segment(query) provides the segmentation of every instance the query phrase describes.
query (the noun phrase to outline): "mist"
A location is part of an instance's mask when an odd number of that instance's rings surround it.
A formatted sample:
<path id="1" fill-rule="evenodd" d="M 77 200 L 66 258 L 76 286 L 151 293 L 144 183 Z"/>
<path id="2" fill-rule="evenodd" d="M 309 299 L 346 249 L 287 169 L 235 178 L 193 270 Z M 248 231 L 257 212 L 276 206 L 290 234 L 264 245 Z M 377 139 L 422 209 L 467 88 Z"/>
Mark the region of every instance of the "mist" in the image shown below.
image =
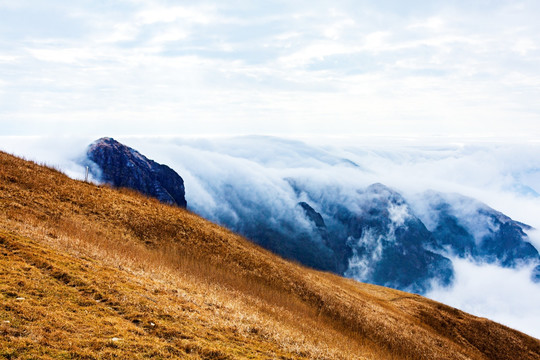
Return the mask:
<path id="1" fill-rule="evenodd" d="M 478 264 L 472 261 L 458 258 L 452 258 L 456 276 L 456 281 L 453 287 L 446 289 L 439 287 L 424 295 L 430 298 L 444 303 L 475 315 L 493 320 L 536 337 L 540 338 L 540 307 L 538 306 L 540 298 L 540 286 L 532 284 L 529 279 L 530 267 L 526 267 L 515 269 L 503 268 L 490 264 Z"/>
<path id="2" fill-rule="evenodd" d="M 0 136 L 0 150 L 13 154 L 28 160 L 34 161 L 40 164 L 55 168 L 61 171 L 70 177 L 75 179 L 82 180 L 85 178 L 85 168 L 82 164 L 86 154 L 86 148 L 94 139 L 87 137 L 53 136 Z M 91 181 L 98 181 L 99 179 L 90 178 Z"/>
<path id="3" fill-rule="evenodd" d="M 177 171 L 184 178 L 188 208 L 204 217 L 244 234 L 270 230 L 285 240 L 314 230 L 298 202 L 307 201 L 323 216 L 330 230 L 341 231 L 328 215 L 335 211 L 336 202 L 352 212 L 362 211 L 363 189 L 374 183 L 381 183 L 401 193 L 414 212 L 429 229 L 435 225 L 434 215 L 426 199 L 426 190 L 447 194 L 454 207 L 465 214 L 477 208 L 477 204 L 463 200 L 461 195 L 473 198 L 518 221 L 540 230 L 540 143 L 523 142 L 452 139 L 421 139 L 325 137 L 282 138 L 263 136 L 225 137 L 119 137 L 115 139 L 139 151 L 146 156 Z M 426 296 L 479 316 L 484 316 L 540 338 L 540 285 L 530 280 L 531 264 L 511 269 L 492 264 L 484 264 L 461 258 L 451 257 L 456 274 L 452 287 L 433 286 Z M 71 177 L 81 180 L 84 176 L 84 167 L 80 165 L 87 145 L 96 139 L 45 137 L 0 137 L 0 149 L 33 160 L 59 168 Z M 404 208 L 396 208 L 392 214 L 395 224 L 401 224 L 409 214 Z M 532 245 L 540 250 L 540 234 L 530 229 L 527 233 Z M 468 227 L 480 238 L 486 225 L 469 223 Z M 347 273 L 361 281 L 365 263 L 361 270 Z M 325 248 L 322 237 L 316 245 Z"/>

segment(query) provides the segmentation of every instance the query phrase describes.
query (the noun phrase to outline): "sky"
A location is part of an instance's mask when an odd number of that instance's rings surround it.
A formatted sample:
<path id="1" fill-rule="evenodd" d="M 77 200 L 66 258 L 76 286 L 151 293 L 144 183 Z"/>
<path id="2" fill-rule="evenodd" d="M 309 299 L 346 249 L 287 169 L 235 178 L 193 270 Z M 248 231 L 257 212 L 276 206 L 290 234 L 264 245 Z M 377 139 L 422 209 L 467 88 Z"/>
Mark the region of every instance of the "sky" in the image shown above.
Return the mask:
<path id="1" fill-rule="evenodd" d="M 396 0 L 360 1 L 168 1 L 161 0 L 71 1 L 0 0 L 0 135 L 59 135 L 98 136 L 111 135 L 278 134 L 426 136 L 539 138 L 540 132 L 540 23 L 538 19 L 540 4 L 536 1 L 400 1 Z"/>

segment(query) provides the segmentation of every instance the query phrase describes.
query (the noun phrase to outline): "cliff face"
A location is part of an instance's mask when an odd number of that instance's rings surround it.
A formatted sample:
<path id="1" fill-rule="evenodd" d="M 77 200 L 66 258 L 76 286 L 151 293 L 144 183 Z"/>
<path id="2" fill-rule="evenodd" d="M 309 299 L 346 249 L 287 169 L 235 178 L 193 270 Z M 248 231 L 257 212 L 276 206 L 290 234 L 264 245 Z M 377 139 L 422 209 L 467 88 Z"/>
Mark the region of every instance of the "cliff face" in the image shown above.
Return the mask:
<path id="1" fill-rule="evenodd" d="M 448 286 L 453 281 L 453 267 L 450 260 L 437 252 L 432 245 L 432 236 L 401 195 L 395 191 L 381 184 L 374 184 L 363 190 L 363 197 L 364 201 L 361 205 L 360 211 L 355 213 L 343 211 L 339 220 L 346 229 L 347 239 L 345 243 L 352 251 L 352 255 L 348 260 L 348 268 L 345 273 L 346 276 L 392 287 L 422 293 L 429 291 L 429 284 L 434 280 L 444 286 Z"/>
<path id="2" fill-rule="evenodd" d="M 447 249 L 450 254 L 463 258 L 472 258 L 480 262 L 497 263 L 504 267 L 513 268 L 523 263 L 540 262 L 540 254 L 528 240 L 527 231 L 533 229 L 529 226 L 513 220 L 509 217 L 476 200 L 455 194 L 443 194 L 430 191 L 423 196 L 428 200 L 428 208 L 435 226 L 432 232 L 434 240 L 439 248 Z"/>
<path id="3" fill-rule="evenodd" d="M 154 197 L 162 202 L 183 207 L 187 206 L 185 195 L 184 181 L 175 171 L 165 165 L 159 164 L 154 161 L 147 158 L 135 150 L 118 142 L 111 138 L 101 138 L 89 146 L 87 152 L 87 158 L 98 166 L 101 171 L 101 180 L 115 187 L 125 187 L 133 189 L 149 196 Z"/>

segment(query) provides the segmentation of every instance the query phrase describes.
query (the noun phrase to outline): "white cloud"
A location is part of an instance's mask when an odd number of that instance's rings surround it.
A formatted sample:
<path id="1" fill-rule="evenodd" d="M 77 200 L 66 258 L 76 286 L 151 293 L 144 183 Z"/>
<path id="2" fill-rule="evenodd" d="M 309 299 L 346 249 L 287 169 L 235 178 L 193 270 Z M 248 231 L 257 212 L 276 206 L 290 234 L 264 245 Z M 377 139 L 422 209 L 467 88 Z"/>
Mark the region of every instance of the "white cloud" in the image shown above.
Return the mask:
<path id="1" fill-rule="evenodd" d="M 516 41 L 515 45 L 512 49 L 520 54 L 520 55 L 525 56 L 530 52 L 538 49 L 536 42 L 532 40 L 527 38 L 523 38 Z"/>
<path id="2" fill-rule="evenodd" d="M 540 339 L 540 306 L 540 286 L 530 281 L 530 268 L 517 269 L 506 269 L 491 265 L 478 265 L 462 259 L 452 259 L 456 273 L 456 281 L 453 287 L 449 289 L 436 289 L 426 295 L 431 298 L 478 316 L 485 317 L 526 333 Z"/>
<path id="3" fill-rule="evenodd" d="M 527 230 L 527 234 L 529 238 L 530 243 L 540 252 L 540 229 L 537 229 L 528 231 Z"/>
<path id="4" fill-rule="evenodd" d="M 34 58 L 41 61 L 50 62 L 55 62 L 68 64 L 72 64 L 80 62 L 86 60 L 90 60 L 95 59 L 96 54 L 89 49 L 81 48 L 35 48 L 31 49 L 26 49 Z"/>
<path id="5" fill-rule="evenodd" d="M 173 28 L 159 33 L 157 36 L 153 37 L 152 41 L 155 42 L 160 43 L 173 42 L 186 39 L 189 35 L 189 32 L 184 29 L 178 28 Z"/>
<path id="6" fill-rule="evenodd" d="M 537 23 L 532 15 L 537 6 L 527 1 L 522 7 L 492 6 L 486 16 L 478 7 L 460 2 L 452 6 L 435 3 L 427 7 L 413 4 L 407 7 L 369 4 L 353 8 L 348 2 L 336 2 L 330 9 L 323 4 L 269 3 L 263 8 L 248 3 L 220 4 L 207 1 L 198 4 L 139 1 L 123 2 L 108 6 L 72 4 L 67 8 L 52 2 L 45 20 L 36 18 L 34 26 L 22 27 L 16 19 L 30 16 L 37 3 L 28 1 L 0 11 L 7 11 L 0 63 L 10 65 L 0 70 L 0 79 L 11 89 L 10 98 L 0 111 L 11 118 L 54 126 L 47 116 L 55 112 L 55 119 L 74 125 L 53 129 L 68 132 L 78 131 L 77 117 L 92 106 L 97 128 L 107 129 L 108 124 L 126 120 L 110 116 L 118 106 L 130 108 L 140 120 L 132 122 L 131 133 L 205 132 L 252 133 L 304 133 L 409 134 L 540 135 L 538 124 L 540 109 L 538 104 L 540 73 L 537 66 Z M 160 128 L 148 125 L 155 120 L 150 109 L 160 109 Z M 17 130 L 27 134 L 36 133 L 37 125 Z M 57 79 L 35 86 L 29 79 Z M 66 93 L 82 101 L 66 100 Z M 36 112 L 34 104 L 42 104 Z"/>
<path id="7" fill-rule="evenodd" d="M 181 20 L 181 21 L 196 24 L 208 24 L 215 20 L 214 14 L 215 8 L 211 6 L 194 7 L 172 6 L 174 7 L 156 6 L 152 6 L 139 12 L 135 15 L 136 20 L 145 25 L 159 23 L 169 23 Z"/>
<path id="8" fill-rule="evenodd" d="M 97 42 L 112 43 L 126 41 L 131 41 L 135 40 L 140 33 L 140 29 L 136 24 L 132 23 L 113 23 L 111 31 L 107 31 L 107 33 L 103 35 L 103 37 L 96 40 Z"/>
<path id="9" fill-rule="evenodd" d="M 18 57 L 17 56 L 5 55 L 0 55 L 0 63 L 15 63 L 18 59 Z"/>
<path id="10" fill-rule="evenodd" d="M 394 226 L 398 227 L 403 226 L 405 222 L 410 216 L 408 212 L 407 206 L 403 205 L 397 205 L 391 204 L 389 208 L 388 207 L 389 214 L 389 218 L 393 225 Z"/>
<path id="11" fill-rule="evenodd" d="M 366 35 L 364 38 L 364 43 L 362 48 L 367 51 L 378 52 L 382 50 L 391 50 L 387 43 L 387 38 L 392 34 L 388 31 L 378 31 Z"/>
<path id="12" fill-rule="evenodd" d="M 343 44 L 335 43 L 331 41 L 326 41 L 310 45 L 289 55 L 279 58 L 278 62 L 283 64 L 286 67 L 303 67 L 310 64 L 314 61 L 318 60 L 320 61 L 329 56 L 348 54 L 357 52 L 359 48 L 351 47 Z"/>
<path id="13" fill-rule="evenodd" d="M 438 16 L 433 16 L 435 17 L 430 17 L 419 22 L 410 24 L 407 28 L 410 29 L 416 29 L 418 28 L 438 31 L 444 28 L 446 21 L 442 18 Z"/>

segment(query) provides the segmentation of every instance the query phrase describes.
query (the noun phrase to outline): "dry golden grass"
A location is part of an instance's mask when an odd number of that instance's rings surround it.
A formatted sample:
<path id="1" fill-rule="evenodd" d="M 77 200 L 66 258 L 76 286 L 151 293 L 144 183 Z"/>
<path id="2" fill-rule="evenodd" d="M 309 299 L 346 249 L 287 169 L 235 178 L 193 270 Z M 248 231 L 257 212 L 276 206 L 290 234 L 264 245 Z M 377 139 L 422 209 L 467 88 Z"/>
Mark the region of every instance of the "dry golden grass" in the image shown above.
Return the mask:
<path id="1" fill-rule="evenodd" d="M 72 180 L 57 171 L 0 152 L 0 349 L 0 358 L 108 358 L 297 359 L 540 359 L 540 341 L 486 319 L 478 318 L 419 296 L 358 282 L 305 268 L 282 259 L 240 237 L 185 210 L 165 205 L 127 190 L 120 191 Z"/>

